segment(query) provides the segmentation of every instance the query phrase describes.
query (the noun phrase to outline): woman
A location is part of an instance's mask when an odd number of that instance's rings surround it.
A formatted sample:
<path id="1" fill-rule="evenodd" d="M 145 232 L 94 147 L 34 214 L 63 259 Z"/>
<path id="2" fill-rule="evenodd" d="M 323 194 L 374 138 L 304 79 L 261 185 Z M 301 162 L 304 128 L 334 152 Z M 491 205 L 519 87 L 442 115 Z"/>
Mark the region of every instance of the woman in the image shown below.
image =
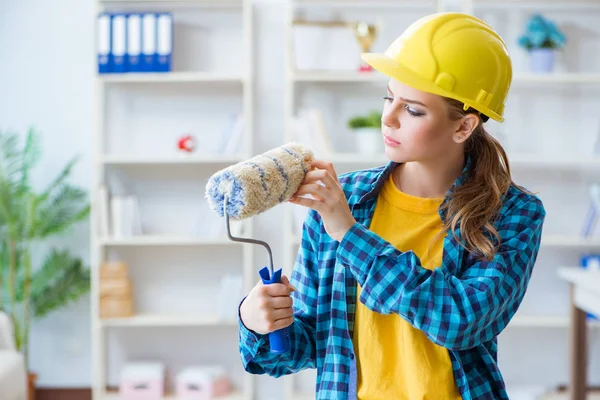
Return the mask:
<path id="1" fill-rule="evenodd" d="M 390 78 L 383 108 L 382 132 L 389 164 L 384 167 L 342 175 L 338 180 L 332 164 L 318 160 L 291 202 L 311 209 L 304 226 L 301 246 L 291 279 L 296 291 L 285 279 L 281 285 L 257 285 L 240 305 L 240 350 L 245 368 L 252 373 L 278 376 L 317 367 L 317 399 L 508 399 L 497 361 L 497 335 L 504 329 L 517 310 L 527 287 L 539 249 L 545 210 L 540 200 L 512 182 L 506 155 L 500 144 L 485 131 L 482 124 L 490 117 L 500 123 L 512 76 L 511 64 L 504 41 L 487 25 L 475 17 L 459 13 L 443 13 L 427 16 L 414 23 L 382 54 L 364 54 L 363 59 Z M 271 354 L 266 333 L 289 326 L 292 348 L 287 354 Z"/>

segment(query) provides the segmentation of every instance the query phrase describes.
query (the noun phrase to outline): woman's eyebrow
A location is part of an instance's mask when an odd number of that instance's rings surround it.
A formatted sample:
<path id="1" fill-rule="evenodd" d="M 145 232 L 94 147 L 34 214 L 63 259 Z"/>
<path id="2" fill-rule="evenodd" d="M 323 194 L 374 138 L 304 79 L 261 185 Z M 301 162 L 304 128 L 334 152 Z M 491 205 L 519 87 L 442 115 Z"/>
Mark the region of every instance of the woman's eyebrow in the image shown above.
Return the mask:
<path id="1" fill-rule="evenodd" d="M 429 108 L 425 104 L 419 101 L 405 98 L 401 97 L 398 98 L 403 102 L 411 104 L 417 104 L 422 106 L 426 108 Z M 393 93 L 388 84 L 387 89 L 388 93 L 392 95 L 393 97 Z"/>

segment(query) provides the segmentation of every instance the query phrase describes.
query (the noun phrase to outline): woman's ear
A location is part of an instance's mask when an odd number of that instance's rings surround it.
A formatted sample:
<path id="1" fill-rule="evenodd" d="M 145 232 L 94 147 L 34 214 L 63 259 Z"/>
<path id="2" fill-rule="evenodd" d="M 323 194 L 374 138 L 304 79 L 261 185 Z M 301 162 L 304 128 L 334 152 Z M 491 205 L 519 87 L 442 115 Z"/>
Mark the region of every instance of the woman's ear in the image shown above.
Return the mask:
<path id="1" fill-rule="evenodd" d="M 480 120 L 478 116 L 472 113 L 469 113 L 464 116 L 461 121 L 453 135 L 453 139 L 455 143 L 463 143 L 468 140 L 471 135 L 480 122 Z"/>

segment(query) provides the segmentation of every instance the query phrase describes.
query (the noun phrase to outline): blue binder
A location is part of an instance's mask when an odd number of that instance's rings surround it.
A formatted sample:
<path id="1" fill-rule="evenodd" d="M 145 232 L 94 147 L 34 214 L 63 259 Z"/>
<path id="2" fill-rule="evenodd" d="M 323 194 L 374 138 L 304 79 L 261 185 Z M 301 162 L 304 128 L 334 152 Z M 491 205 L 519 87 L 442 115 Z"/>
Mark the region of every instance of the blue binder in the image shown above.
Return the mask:
<path id="1" fill-rule="evenodd" d="M 142 15 L 138 13 L 132 13 L 127 15 L 127 65 L 127 70 L 130 72 L 140 72 L 143 70 L 142 55 Z"/>
<path id="2" fill-rule="evenodd" d="M 157 66 L 156 70 L 159 72 L 170 72 L 172 68 L 173 31 L 173 17 L 171 13 L 159 13 L 157 19 Z"/>
<path id="3" fill-rule="evenodd" d="M 100 13 L 97 18 L 97 57 L 98 73 L 102 74 L 111 73 L 111 15 L 107 13 Z"/>
<path id="4" fill-rule="evenodd" d="M 113 14 L 111 27 L 112 37 L 112 44 L 111 48 L 112 58 L 112 73 L 122 73 L 127 72 L 127 61 L 126 46 L 127 48 L 126 35 L 126 14 Z"/>
<path id="5" fill-rule="evenodd" d="M 152 72 L 156 70 L 157 58 L 157 14 L 153 13 L 146 13 L 142 15 L 142 61 L 141 70 L 147 72 Z"/>

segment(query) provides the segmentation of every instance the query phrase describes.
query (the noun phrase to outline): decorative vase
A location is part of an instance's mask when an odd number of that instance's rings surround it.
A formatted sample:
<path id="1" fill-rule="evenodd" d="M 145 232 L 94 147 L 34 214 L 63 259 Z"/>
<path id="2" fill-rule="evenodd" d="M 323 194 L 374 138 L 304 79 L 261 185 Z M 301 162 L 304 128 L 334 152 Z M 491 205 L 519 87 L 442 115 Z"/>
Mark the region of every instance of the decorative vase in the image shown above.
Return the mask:
<path id="1" fill-rule="evenodd" d="M 547 73 L 552 72 L 554 67 L 555 55 L 555 50 L 548 48 L 540 48 L 536 49 L 532 49 L 530 52 L 530 67 L 532 72 L 539 73 Z"/>
<path id="2" fill-rule="evenodd" d="M 356 138 L 356 143 L 359 153 L 364 154 L 379 154 L 383 153 L 385 149 L 381 132 L 381 128 L 367 127 L 363 128 L 356 128 L 352 130 Z"/>

